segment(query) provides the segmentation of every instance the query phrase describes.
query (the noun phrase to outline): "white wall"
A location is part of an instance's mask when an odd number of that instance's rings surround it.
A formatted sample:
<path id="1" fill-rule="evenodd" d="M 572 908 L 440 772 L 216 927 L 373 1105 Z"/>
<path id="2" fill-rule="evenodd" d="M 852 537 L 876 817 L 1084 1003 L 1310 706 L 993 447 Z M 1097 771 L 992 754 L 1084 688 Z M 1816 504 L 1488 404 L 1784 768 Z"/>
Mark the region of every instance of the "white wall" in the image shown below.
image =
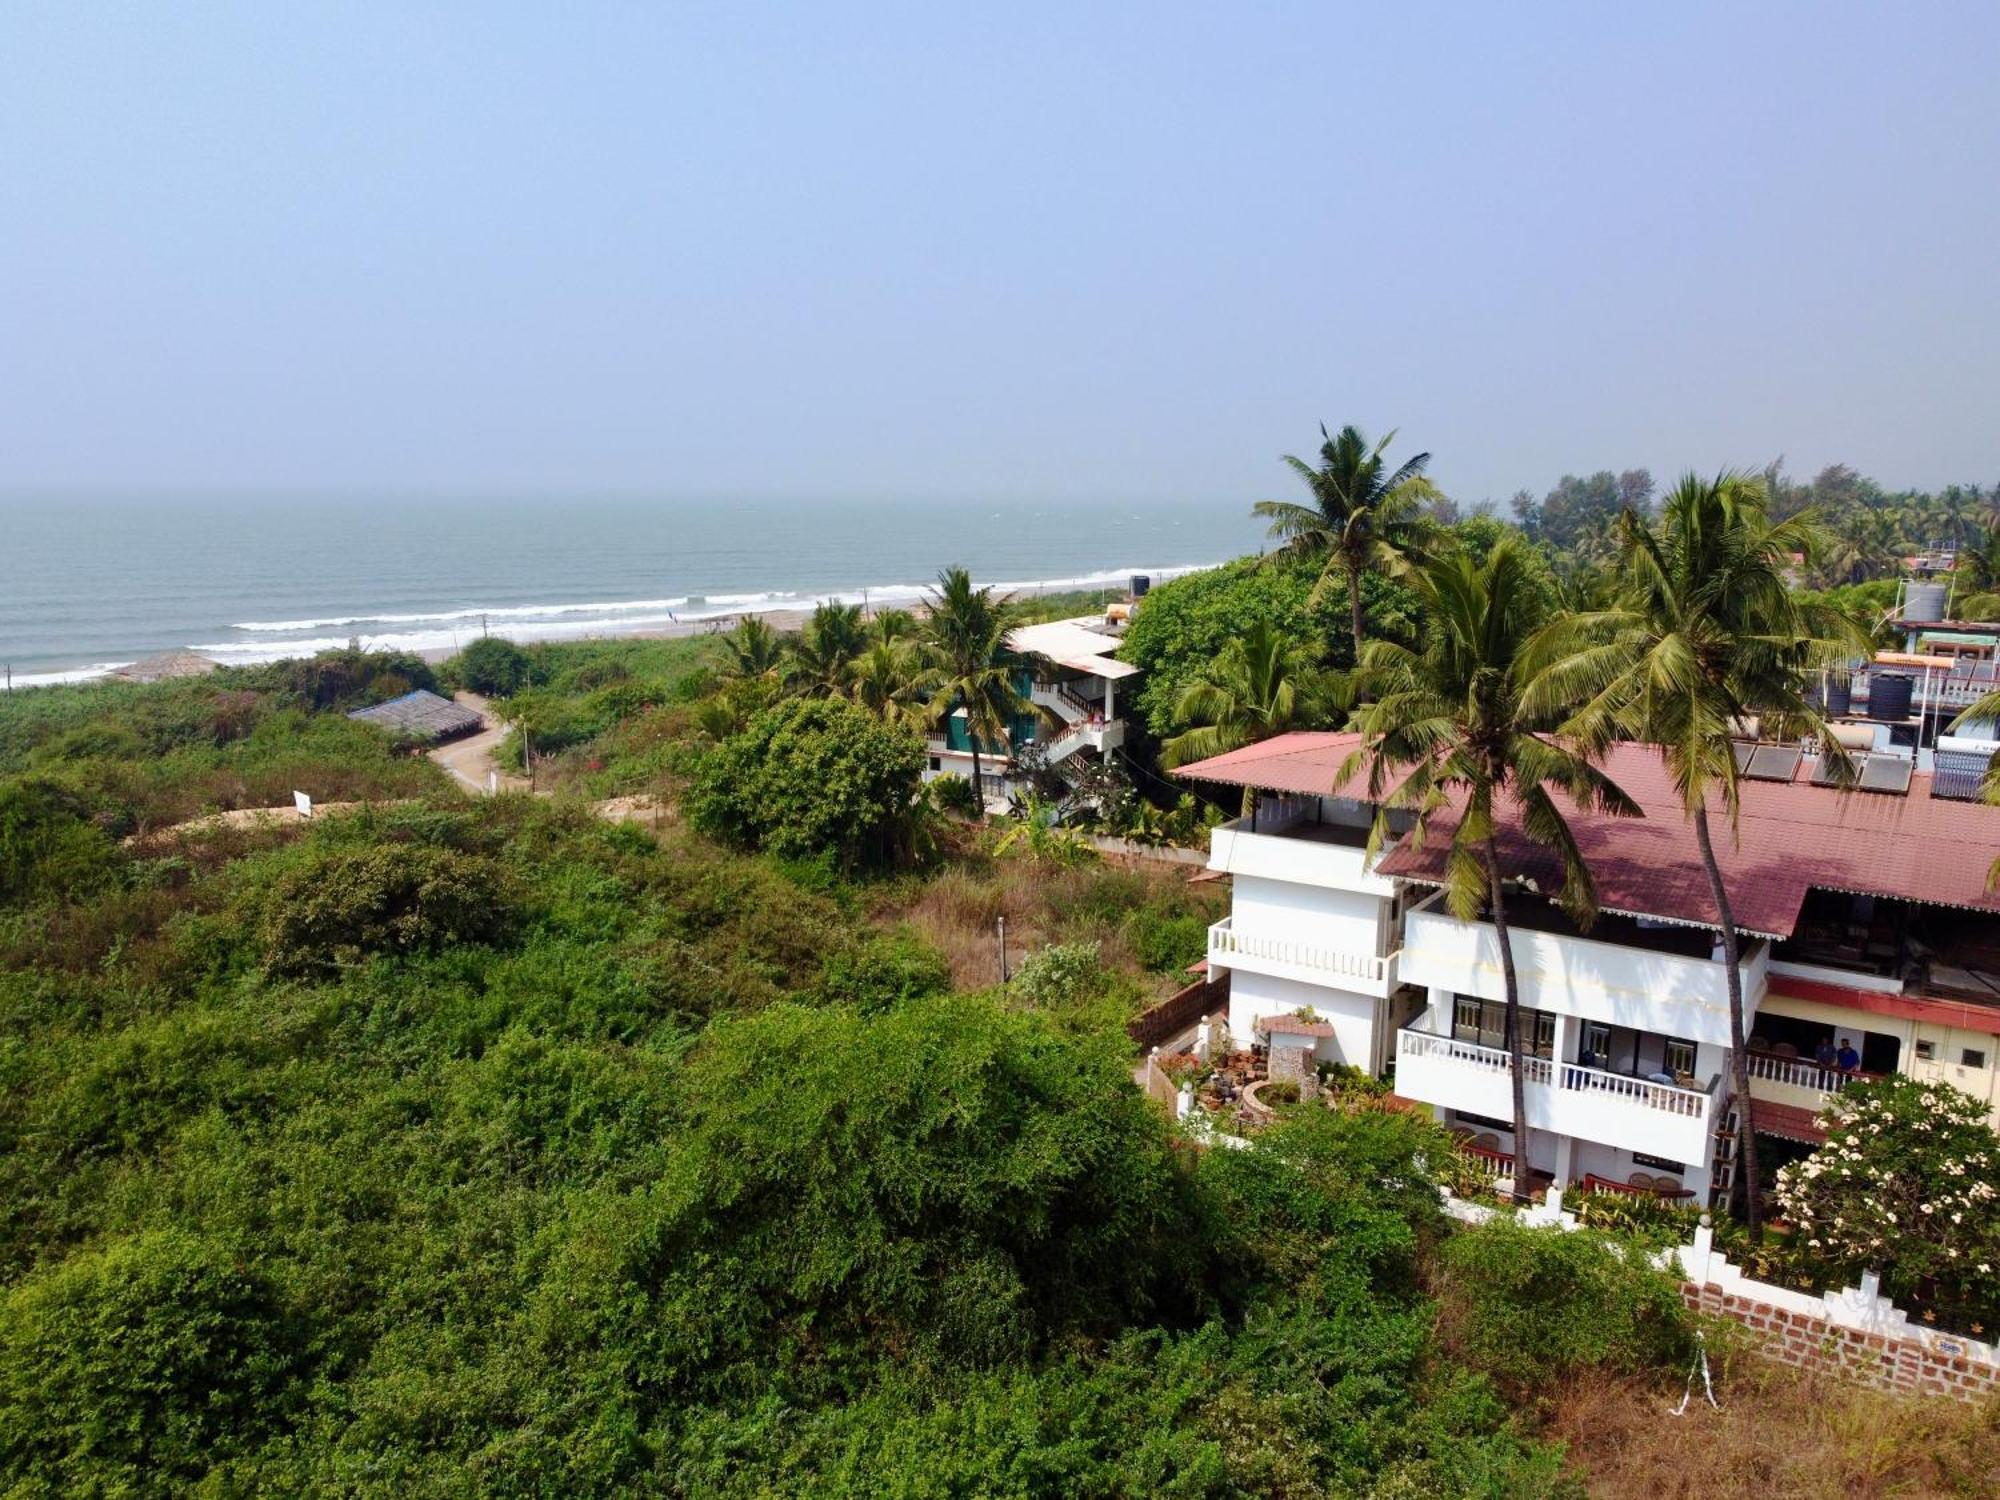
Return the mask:
<path id="1" fill-rule="evenodd" d="M 1230 986 L 1230 1022 L 1233 1047 L 1245 1051 L 1259 1039 L 1253 1027 L 1259 1017 L 1292 1013 L 1308 1005 L 1335 1027 L 1336 1036 L 1320 1039 L 1317 1055 L 1321 1061 L 1336 1061 L 1366 1070 L 1371 1069 L 1374 1017 L 1378 1001 L 1373 998 L 1272 976 L 1238 970 L 1232 972 Z"/>
<path id="2" fill-rule="evenodd" d="M 1233 880 L 1232 926 L 1237 933 L 1289 938 L 1301 942 L 1379 956 L 1387 901 L 1375 895 L 1243 874 Z"/>

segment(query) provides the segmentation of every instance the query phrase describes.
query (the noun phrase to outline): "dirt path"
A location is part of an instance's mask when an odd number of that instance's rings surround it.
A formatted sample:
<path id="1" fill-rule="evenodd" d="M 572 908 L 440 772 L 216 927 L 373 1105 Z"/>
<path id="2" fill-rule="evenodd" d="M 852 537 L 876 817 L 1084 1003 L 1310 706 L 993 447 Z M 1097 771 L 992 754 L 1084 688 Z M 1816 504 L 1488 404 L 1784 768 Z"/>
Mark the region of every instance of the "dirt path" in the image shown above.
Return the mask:
<path id="1" fill-rule="evenodd" d="M 484 795 L 495 788 L 502 791 L 529 791 L 528 779 L 501 770 L 495 758 L 495 751 L 512 731 L 494 715 L 487 700 L 472 692 L 460 691 L 454 695 L 454 701 L 479 713 L 487 726 L 474 734 L 431 750 L 428 755 L 464 788 L 478 795 Z"/>

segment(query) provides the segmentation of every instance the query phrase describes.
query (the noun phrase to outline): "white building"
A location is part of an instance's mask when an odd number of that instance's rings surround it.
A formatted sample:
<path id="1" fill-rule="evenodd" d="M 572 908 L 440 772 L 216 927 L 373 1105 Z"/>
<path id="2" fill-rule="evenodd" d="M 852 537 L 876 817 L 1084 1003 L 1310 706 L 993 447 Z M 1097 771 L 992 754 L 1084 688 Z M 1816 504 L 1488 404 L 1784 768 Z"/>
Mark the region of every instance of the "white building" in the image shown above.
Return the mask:
<path id="1" fill-rule="evenodd" d="M 1741 987 L 1752 1056 L 1749 1109 L 1730 1097 L 1728 999 L 1713 911 L 1692 833 L 1654 752 L 1637 746 L 1614 749 L 1604 768 L 1645 810 L 1641 820 L 1577 814 L 1570 820 L 1598 888 L 1602 915 L 1580 933 L 1548 898 L 1560 882 L 1560 863 L 1503 814 L 1502 859 L 1513 884 L 1506 907 L 1523 1011 L 1528 1167 L 1554 1181 L 1668 1179 L 1700 1197 L 1727 1185 L 1744 1119 L 1762 1134 L 1803 1145 L 1817 1138 L 1811 1115 L 1849 1077 L 1893 1070 L 1946 1080 L 2000 1107 L 2000 899 L 1986 891 L 1986 873 L 2000 852 L 2000 809 L 1958 798 L 1967 788 L 1885 765 L 1851 792 L 1813 784 L 1814 762 L 1778 745 L 1745 764 L 1739 839 L 1719 811 L 1711 817 L 1741 936 Z M 1319 1057 L 1393 1076 L 1396 1089 L 1510 1164 L 1515 1148 L 1500 946 L 1492 921 L 1454 918 L 1439 891 L 1453 814 L 1440 813 L 1421 849 L 1395 834 L 1373 862 L 1364 851 L 1372 811 L 1361 775 L 1342 778 L 1360 742 L 1353 734 L 1291 734 L 1182 769 L 1182 777 L 1258 790 L 1256 812 L 1214 831 L 1209 868 L 1233 878 L 1232 914 L 1210 930 L 1209 966 L 1230 973 L 1232 1042 L 1258 1046 L 1272 1015 L 1311 1012 Z M 1860 1064 L 1853 1074 L 1822 1066 L 1814 1054 L 1847 1044 Z"/>
<path id="2" fill-rule="evenodd" d="M 1140 669 L 1114 657 L 1121 642 L 1118 623 L 1108 613 L 1015 628 L 1007 636 L 1007 647 L 1020 661 L 1014 688 L 1037 711 L 1020 715 L 1009 729 L 1005 743 L 980 746 L 981 787 L 989 803 L 1001 803 L 1026 788 L 1026 776 L 1017 752 L 1034 745 L 1041 765 L 1056 769 L 1077 756 L 1102 759 L 1123 746 L 1127 734 L 1119 699 L 1131 700 L 1130 681 Z M 962 712 L 954 715 L 929 742 L 926 781 L 952 773 L 970 780 L 974 774 L 971 738 Z"/>

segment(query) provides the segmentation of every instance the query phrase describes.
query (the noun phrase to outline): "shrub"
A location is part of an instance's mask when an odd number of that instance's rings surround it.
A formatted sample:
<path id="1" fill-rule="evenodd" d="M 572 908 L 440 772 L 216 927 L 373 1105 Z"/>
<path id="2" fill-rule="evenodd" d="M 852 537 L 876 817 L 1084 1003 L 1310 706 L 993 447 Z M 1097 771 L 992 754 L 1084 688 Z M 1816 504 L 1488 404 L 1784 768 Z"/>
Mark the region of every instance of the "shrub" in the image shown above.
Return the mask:
<path id="1" fill-rule="evenodd" d="M 319 653 L 311 658 L 286 660 L 251 670 L 249 680 L 276 694 L 289 705 L 317 711 L 346 708 L 385 700 L 416 689 L 434 690 L 438 684 L 434 672 L 422 658 L 411 653 L 338 650 Z"/>
<path id="2" fill-rule="evenodd" d="M 685 801 L 695 827 L 726 843 L 796 859 L 830 851 L 842 870 L 886 866 L 909 853 L 914 835 L 914 806 L 923 765 L 923 744 L 911 733 L 886 725 L 865 709 L 842 699 L 792 701 L 756 714 L 747 727 L 703 757 Z"/>
<path id="3" fill-rule="evenodd" d="M 1795 1248 L 1810 1252 L 1833 1269 L 1850 1272 L 1874 1266 L 1891 1296 L 1916 1294 L 1931 1282 L 1951 1301 L 1979 1311 L 1989 1326 L 2000 1318 L 1995 1268 L 2000 1266 L 2000 1140 L 1988 1120 L 1986 1104 L 1949 1085 L 1896 1076 L 1854 1085 L 1833 1096 L 1819 1117 L 1827 1141 L 1806 1158 L 1779 1170 L 1777 1195 L 1796 1230 Z"/>
<path id="4" fill-rule="evenodd" d="M 939 810 L 960 817 L 976 817 L 980 811 L 978 799 L 969 779 L 956 773 L 946 773 L 935 778 L 928 783 L 934 804 Z"/>
<path id="5" fill-rule="evenodd" d="M 488 861 L 447 849 L 416 846 L 369 846 L 357 848 L 319 848 L 291 867 L 254 900 L 261 909 L 260 931 L 267 966 L 277 973 L 301 973 L 375 955 L 417 953 L 462 943 L 492 943 L 504 934 L 512 918 L 494 868 Z"/>
<path id="6" fill-rule="evenodd" d="M 1583 1373 L 1630 1374 L 1675 1366 L 1689 1354 L 1691 1325 L 1676 1282 L 1636 1253 L 1624 1253 L 1592 1233 L 1523 1227 L 1509 1215 L 1452 1236 L 1443 1247 L 1445 1322 L 1449 1337 L 1470 1362 L 1520 1394 L 1544 1387 L 1552 1381 Z"/>
<path id="7" fill-rule="evenodd" d="M 251 1443 L 280 1413 L 289 1366 L 280 1324 L 266 1289 L 222 1247 L 183 1231 L 165 1229 L 114 1242 L 104 1250 L 83 1252 L 16 1285 L 0 1304 L 0 1457 L 8 1493 L 137 1494 L 177 1490 L 231 1451 Z"/>
<path id="8" fill-rule="evenodd" d="M 865 1012 L 880 1011 L 951 989 L 950 963 L 938 951 L 911 934 L 872 937 L 858 946 L 840 949 L 828 955 L 814 989 L 818 998 L 828 1003 L 848 1005 Z"/>
<path id="9" fill-rule="evenodd" d="M 1298 1084 L 1291 1080 L 1273 1080 L 1265 1083 L 1258 1091 L 1258 1099 L 1268 1105 L 1286 1105 L 1299 1103 L 1300 1091 Z"/>
<path id="10" fill-rule="evenodd" d="M 48 780 L 21 778 L 0 784 L 0 906 L 50 898 L 75 898 L 115 880 L 120 861 L 119 851 L 102 829 L 86 819 L 82 799 Z"/>
<path id="11" fill-rule="evenodd" d="M 499 637 L 483 636 L 463 649 L 447 668 L 464 687 L 476 693 L 503 697 L 518 692 L 530 683 L 531 665 L 529 656 L 512 642 Z"/>
<path id="12" fill-rule="evenodd" d="M 1180 973 L 1206 954 L 1208 922 L 1203 914 L 1188 912 L 1170 912 L 1148 905 L 1133 912 L 1127 923 L 1134 954 L 1145 968 L 1154 972 Z"/>
<path id="13" fill-rule="evenodd" d="M 1016 990 L 1032 1004 L 1049 1009 L 1071 1008 L 1095 997 L 1104 989 L 1108 975 L 1100 956 L 1099 944 L 1092 942 L 1047 945 L 1024 959 L 1013 979 Z"/>

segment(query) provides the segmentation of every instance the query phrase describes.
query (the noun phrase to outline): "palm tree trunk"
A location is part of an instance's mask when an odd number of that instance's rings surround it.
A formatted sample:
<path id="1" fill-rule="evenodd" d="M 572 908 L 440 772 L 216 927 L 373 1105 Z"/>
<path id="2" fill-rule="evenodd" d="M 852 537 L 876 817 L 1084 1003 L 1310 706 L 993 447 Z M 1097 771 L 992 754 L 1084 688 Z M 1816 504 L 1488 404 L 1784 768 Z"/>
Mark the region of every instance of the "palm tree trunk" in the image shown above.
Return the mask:
<path id="1" fill-rule="evenodd" d="M 981 771 L 981 759 L 977 744 L 977 735 L 969 732 L 968 737 L 972 761 L 975 798 L 975 811 L 974 820 L 981 823 L 985 821 L 986 811 Z M 968 730 L 970 731 L 970 716 L 968 716 Z"/>
<path id="2" fill-rule="evenodd" d="M 1359 667 L 1365 633 L 1365 621 L 1362 600 L 1360 569 L 1351 565 L 1348 570 L 1350 622 L 1356 666 Z"/>
<path id="3" fill-rule="evenodd" d="M 1518 981 L 1504 907 L 1504 895 L 1496 838 L 1488 836 L 1483 851 L 1489 886 L 1488 894 L 1502 963 L 1505 1003 L 1505 1040 L 1508 1053 L 1512 1098 L 1514 1145 L 1513 1189 L 1516 1203 L 1528 1202 L 1529 1163 L 1524 1078 L 1524 1053 L 1521 1034 Z"/>
<path id="4" fill-rule="evenodd" d="M 1721 927 L 1730 1021 L 1730 1064 L 1732 1091 L 1739 1118 L 1737 1175 L 1744 1192 L 1745 1222 L 1753 1238 L 1761 1234 L 1761 1212 L 1758 1191 L 1755 1133 L 1751 1124 L 1739 943 L 1723 878 L 1713 850 L 1705 806 L 1698 806 L 1693 816 L 1695 832 Z"/>

